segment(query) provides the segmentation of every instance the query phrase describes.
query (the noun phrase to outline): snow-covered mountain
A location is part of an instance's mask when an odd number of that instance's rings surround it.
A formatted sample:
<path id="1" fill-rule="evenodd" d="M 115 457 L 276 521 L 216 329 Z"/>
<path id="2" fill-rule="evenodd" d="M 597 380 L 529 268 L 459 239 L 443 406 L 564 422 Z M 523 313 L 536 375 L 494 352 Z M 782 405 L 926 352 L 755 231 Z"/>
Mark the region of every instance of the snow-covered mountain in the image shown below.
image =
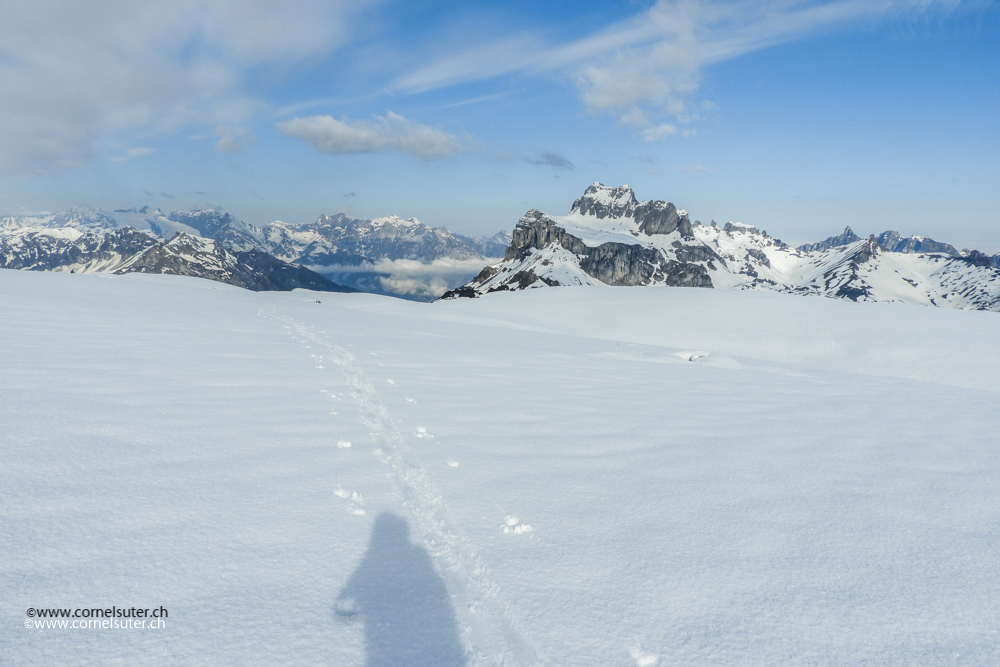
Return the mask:
<path id="1" fill-rule="evenodd" d="M 225 213 L 211 209 L 165 212 L 148 206 L 137 209 L 125 209 L 108 212 L 76 207 L 66 213 L 0 218 L 0 236 L 25 228 L 44 229 L 72 229 L 99 235 L 128 226 L 167 241 L 177 233 L 213 240 L 234 251 L 255 251 L 269 254 L 285 262 L 300 264 L 338 283 L 366 291 L 424 300 L 437 298 L 448 289 L 465 283 L 489 263 L 502 256 L 512 237 L 504 230 L 489 238 L 473 238 L 451 233 L 447 229 L 431 227 L 414 218 L 404 219 L 394 215 L 369 220 L 352 218 L 341 213 L 331 216 L 322 216 L 314 223 L 295 225 L 279 221 L 256 227 Z"/>
<path id="2" fill-rule="evenodd" d="M 256 291 L 287 290 L 302 288 L 325 291 L 353 291 L 303 267 L 287 263 L 256 250 L 232 251 L 219 242 L 179 232 L 167 242 L 128 226 L 110 230 L 88 226 L 92 231 L 85 231 L 69 226 L 6 229 L 0 236 L 0 268 L 85 273 L 146 273 L 191 276 L 209 279 Z"/>
<path id="3" fill-rule="evenodd" d="M 916 236 L 903 237 L 898 232 L 890 230 L 881 233 L 876 238 L 878 244 L 881 249 L 892 252 L 911 253 L 942 253 L 954 256 L 963 255 L 951 245 L 946 243 L 942 243 L 926 237 Z M 798 246 L 798 250 L 805 252 L 810 252 L 830 249 L 841 246 L 845 246 L 863 239 L 853 232 L 850 226 L 847 226 L 842 234 L 830 237 L 823 241 L 811 244 L 805 244 Z"/>
<path id="4" fill-rule="evenodd" d="M 813 245 L 794 248 L 747 224 L 730 222 L 721 228 L 690 220 L 687 212 L 665 201 L 638 201 L 629 186 L 609 187 L 595 182 L 573 205 L 568 216 L 552 216 L 533 209 L 518 221 L 502 262 L 487 267 L 467 285 L 448 292 L 444 298 L 475 297 L 489 292 L 562 285 L 661 285 L 774 291 L 870 301 L 895 301 L 981 310 L 1000 310 L 1000 256 L 990 257 L 974 251 L 959 253 L 952 246 L 921 237 L 902 238 L 896 231 L 861 239 L 848 227 L 843 234 Z"/>

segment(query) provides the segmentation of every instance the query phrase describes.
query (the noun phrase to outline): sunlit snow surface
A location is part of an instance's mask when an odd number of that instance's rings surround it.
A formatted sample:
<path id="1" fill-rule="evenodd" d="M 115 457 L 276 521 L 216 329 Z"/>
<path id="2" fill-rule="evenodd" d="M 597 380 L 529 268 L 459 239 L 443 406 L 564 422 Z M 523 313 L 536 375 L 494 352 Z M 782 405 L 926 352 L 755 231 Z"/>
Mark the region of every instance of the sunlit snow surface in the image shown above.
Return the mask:
<path id="1" fill-rule="evenodd" d="M 0 664 L 371 665 L 1000 665 L 1000 410 L 1000 314 L 883 303 L 860 303 L 768 293 L 670 288 L 554 288 L 425 305 L 361 294 L 253 293 L 198 279 L 0 271 L 0 536 Z M 112 607 L 167 607 L 167 627 L 145 631 L 26 629 L 26 608 Z"/>

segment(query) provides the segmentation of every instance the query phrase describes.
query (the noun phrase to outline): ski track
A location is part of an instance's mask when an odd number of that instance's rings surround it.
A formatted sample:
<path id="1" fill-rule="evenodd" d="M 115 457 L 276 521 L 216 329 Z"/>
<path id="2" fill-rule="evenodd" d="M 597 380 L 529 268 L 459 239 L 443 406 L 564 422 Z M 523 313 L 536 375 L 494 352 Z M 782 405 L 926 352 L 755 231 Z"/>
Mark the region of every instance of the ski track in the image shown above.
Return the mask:
<path id="1" fill-rule="evenodd" d="M 399 432 L 371 382 L 367 379 L 353 354 L 344 348 L 331 342 L 306 324 L 274 312 L 260 311 L 261 315 L 281 322 L 310 342 L 329 351 L 331 360 L 344 375 L 361 410 L 363 423 L 371 430 L 378 457 L 390 467 L 400 496 L 414 518 L 426 547 L 435 561 L 453 597 L 457 614 L 463 619 L 470 665 L 527 666 L 538 664 L 535 651 L 513 626 L 510 610 L 500 597 L 498 588 L 475 548 L 461 532 L 451 517 L 440 493 Z"/>

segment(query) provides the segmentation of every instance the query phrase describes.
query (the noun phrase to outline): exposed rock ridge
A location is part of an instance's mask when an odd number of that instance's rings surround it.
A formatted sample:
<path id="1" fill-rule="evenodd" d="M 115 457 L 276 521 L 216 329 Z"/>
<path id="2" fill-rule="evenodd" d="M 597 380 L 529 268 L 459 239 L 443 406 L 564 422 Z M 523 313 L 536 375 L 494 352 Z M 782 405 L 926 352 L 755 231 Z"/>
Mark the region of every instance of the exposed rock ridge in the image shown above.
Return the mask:
<path id="1" fill-rule="evenodd" d="M 897 232 L 890 230 L 879 234 L 877 238 L 879 246 L 886 251 L 905 253 L 945 253 L 956 257 L 962 254 L 949 244 L 935 241 L 929 238 L 917 236 L 903 237 Z"/>
<path id="2" fill-rule="evenodd" d="M 797 249 L 804 252 L 812 252 L 834 248 L 834 247 L 845 246 L 862 239 L 854 233 L 850 226 L 847 226 L 844 231 L 839 235 L 829 237 L 823 241 L 811 244 L 800 245 Z"/>
<path id="3" fill-rule="evenodd" d="M 935 241 L 927 237 L 917 236 L 902 237 L 897 231 L 889 230 L 877 235 L 877 243 L 882 250 L 901 253 L 944 253 L 957 257 L 963 255 L 950 244 Z M 848 225 L 842 234 L 830 237 L 823 241 L 811 244 L 805 244 L 798 246 L 798 250 L 805 252 L 812 252 L 850 245 L 862 239 Z"/>

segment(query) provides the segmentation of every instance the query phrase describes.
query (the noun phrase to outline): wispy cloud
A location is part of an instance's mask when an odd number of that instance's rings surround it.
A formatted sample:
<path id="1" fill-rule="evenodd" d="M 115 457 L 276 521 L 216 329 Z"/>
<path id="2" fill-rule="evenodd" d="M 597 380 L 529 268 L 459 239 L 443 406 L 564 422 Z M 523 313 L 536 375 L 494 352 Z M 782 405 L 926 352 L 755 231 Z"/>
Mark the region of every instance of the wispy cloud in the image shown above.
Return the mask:
<path id="1" fill-rule="evenodd" d="M 575 165 L 568 159 L 558 154 L 550 152 L 543 152 L 536 159 L 526 158 L 527 162 L 538 165 L 545 165 L 560 169 L 564 169 L 569 170 L 574 169 Z"/>
<path id="2" fill-rule="evenodd" d="M 145 147 L 136 147 L 126 151 L 125 155 L 119 156 L 115 156 L 108 159 L 114 162 L 123 162 L 138 157 L 149 155 L 155 152 L 155 148 Z"/>
<path id="3" fill-rule="evenodd" d="M 445 105 L 441 108 L 451 108 L 490 101 L 491 101 L 507 97 L 511 94 L 510 91 L 504 91 L 502 92 L 479 96 Z"/>
<path id="4" fill-rule="evenodd" d="M 256 142 L 256 136 L 252 131 L 246 130 L 239 130 L 225 126 L 219 126 L 216 131 L 217 135 L 220 137 L 216 144 L 216 148 L 219 152 L 232 154 L 244 152 L 249 146 Z"/>
<path id="5" fill-rule="evenodd" d="M 15 173 L 52 173 L 89 162 L 102 152 L 102 141 L 132 136 L 166 135 L 185 127 L 211 128 L 218 124 L 239 124 L 263 106 L 245 93 L 245 74 L 253 67 L 314 61 L 348 42 L 355 17 L 375 0 L 290 0 L 280 3 L 258 0 L 92 0 L 83 12 L 79 0 L 49 0 L 41 3 L 0 1 L 0 87 L 5 102 L 0 106 L 0 176 Z"/>
<path id="6" fill-rule="evenodd" d="M 303 139 L 319 151 L 333 155 L 382 152 L 392 150 L 408 153 L 424 159 L 430 159 L 453 154 L 464 148 L 467 142 L 455 135 L 436 128 L 413 122 L 396 113 L 389 112 L 384 116 L 376 116 L 374 121 L 360 120 L 338 120 L 327 114 L 294 119 L 277 123 L 278 130 L 287 136 Z"/>
<path id="7" fill-rule="evenodd" d="M 648 142 L 658 141 L 670 136 L 676 135 L 678 130 L 676 126 L 671 124 L 660 124 L 660 125 L 643 130 L 641 134 L 644 140 Z"/>
<path id="8" fill-rule="evenodd" d="M 708 173 L 714 171 L 708 167 L 700 165 L 695 165 L 693 166 L 680 168 L 679 170 L 683 172 L 701 172 Z"/>
<path id="9" fill-rule="evenodd" d="M 515 73 L 563 73 L 577 85 L 584 105 L 593 110 L 621 114 L 622 123 L 645 130 L 644 139 L 655 140 L 675 134 L 670 124 L 659 124 L 649 116 L 673 115 L 683 118 L 691 96 L 697 91 L 702 70 L 705 66 L 847 24 L 886 16 L 952 9 L 960 4 L 958 0 L 659 0 L 650 8 L 598 32 L 567 43 L 553 45 L 532 34 L 516 35 L 438 60 L 401 76 L 394 84 L 396 91 L 423 91 Z"/>

